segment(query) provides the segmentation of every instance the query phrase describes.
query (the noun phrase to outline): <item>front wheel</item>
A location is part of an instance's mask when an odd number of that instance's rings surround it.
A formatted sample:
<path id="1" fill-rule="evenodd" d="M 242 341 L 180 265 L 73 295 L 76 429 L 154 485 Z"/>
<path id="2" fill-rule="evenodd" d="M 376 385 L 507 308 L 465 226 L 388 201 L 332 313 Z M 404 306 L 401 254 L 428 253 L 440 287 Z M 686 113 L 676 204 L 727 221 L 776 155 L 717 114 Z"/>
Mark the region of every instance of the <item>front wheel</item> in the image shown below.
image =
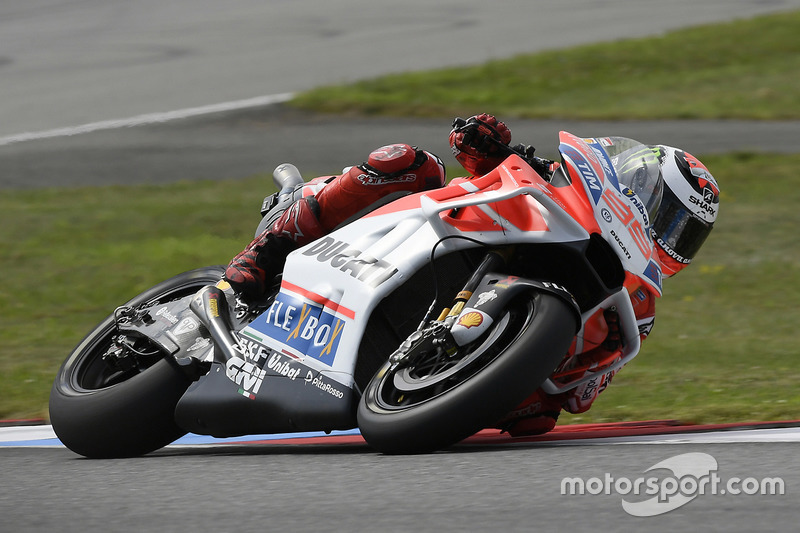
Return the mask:
<path id="1" fill-rule="evenodd" d="M 60 368 L 51 391 L 49 409 L 53 429 L 63 444 L 76 453 L 93 458 L 123 457 L 141 455 L 165 446 L 185 433 L 174 422 L 174 407 L 191 382 L 172 359 L 143 339 L 137 340 L 135 345 L 126 345 L 125 349 L 134 351 L 128 356 L 136 362 L 123 368 L 109 364 L 106 355 L 113 349 L 117 332 L 115 320 L 111 314 L 79 343 Z M 125 305 L 132 308 L 170 302 L 193 294 L 203 287 L 219 280 L 224 268 L 216 266 L 203 268 L 183 273 L 163 282 L 135 297 Z"/>
<path id="2" fill-rule="evenodd" d="M 449 446 L 496 422 L 534 391 L 553 371 L 565 355 L 574 336 L 576 323 L 573 309 L 559 297 L 545 293 L 530 293 L 516 298 L 480 339 L 448 354 L 435 339 L 420 338 L 398 364 L 388 360 L 367 386 L 358 407 L 358 424 L 364 438 L 372 446 L 383 453 L 426 453 Z"/>

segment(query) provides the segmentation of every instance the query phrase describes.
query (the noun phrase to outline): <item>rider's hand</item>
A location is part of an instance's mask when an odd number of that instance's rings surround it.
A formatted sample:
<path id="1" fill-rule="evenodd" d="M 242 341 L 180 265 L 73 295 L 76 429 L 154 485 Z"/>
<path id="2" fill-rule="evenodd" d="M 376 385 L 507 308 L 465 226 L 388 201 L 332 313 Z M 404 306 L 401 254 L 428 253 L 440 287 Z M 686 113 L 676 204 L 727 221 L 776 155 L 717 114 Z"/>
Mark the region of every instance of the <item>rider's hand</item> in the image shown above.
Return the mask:
<path id="1" fill-rule="evenodd" d="M 507 146 L 511 139 L 511 132 L 504 123 L 499 121 L 492 115 L 483 113 L 471 117 L 465 121 L 460 118 L 456 118 L 453 123 L 453 128 L 450 134 L 450 143 L 453 148 L 475 157 L 495 156 L 502 151 L 501 145 Z"/>
<path id="2" fill-rule="evenodd" d="M 453 123 L 453 128 L 450 133 L 449 140 L 454 155 L 464 168 L 474 175 L 479 175 L 487 173 L 496 167 L 508 154 L 507 147 L 511 139 L 511 132 L 503 122 L 499 122 L 494 116 L 484 113 L 466 119 L 456 118 Z"/>

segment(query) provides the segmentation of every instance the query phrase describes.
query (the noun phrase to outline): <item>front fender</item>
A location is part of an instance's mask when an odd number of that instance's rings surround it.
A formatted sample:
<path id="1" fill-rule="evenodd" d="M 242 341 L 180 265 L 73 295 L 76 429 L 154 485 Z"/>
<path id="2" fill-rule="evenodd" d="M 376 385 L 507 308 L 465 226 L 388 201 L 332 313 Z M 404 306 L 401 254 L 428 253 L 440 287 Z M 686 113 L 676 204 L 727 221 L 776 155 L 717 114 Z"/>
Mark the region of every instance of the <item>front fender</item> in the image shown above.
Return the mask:
<path id="1" fill-rule="evenodd" d="M 463 308 L 451 330 L 454 340 L 459 346 L 463 346 L 473 341 L 486 331 L 503 312 L 513 299 L 526 292 L 543 292 L 555 295 L 565 301 L 573 311 L 575 318 L 575 333 L 579 331 L 582 321 L 579 306 L 570 292 L 564 287 L 553 282 L 536 280 L 496 273 L 487 273 Z"/>

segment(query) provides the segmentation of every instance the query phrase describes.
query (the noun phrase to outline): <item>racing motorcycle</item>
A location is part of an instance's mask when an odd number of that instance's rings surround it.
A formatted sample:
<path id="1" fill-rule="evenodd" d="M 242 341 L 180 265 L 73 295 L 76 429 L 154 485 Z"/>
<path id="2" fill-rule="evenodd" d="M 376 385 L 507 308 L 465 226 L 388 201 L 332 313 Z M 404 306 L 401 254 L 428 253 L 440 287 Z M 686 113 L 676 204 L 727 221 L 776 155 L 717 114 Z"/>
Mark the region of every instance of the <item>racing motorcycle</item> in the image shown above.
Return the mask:
<path id="1" fill-rule="evenodd" d="M 56 434 L 69 449 L 88 457 L 134 456 L 157 450 L 188 432 L 221 437 L 256 434 L 359 429 L 368 444 L 383 453 L 423 453 L 443 449 L 495 423 L 539 387 L 552 395 L 567 391 L 627 364 L 640 350 L 640 338 L 629 294 L 636 289 L 661 294 L 661 269 L 649 234 L 654 192 L 659 190 L 660 172 L 642 167 L 635 190 L 620 184 L 620 154 L 644 148 L 633 140 L 615 137 L 586 139 L 560 132 L 561 165 L 547 180 L 535 172 L 521 153 L 510 153 L 502 164 L 484 176 L 458 180 L 441 189 L 394 198 L 290 254 L 267 299 L 257 304 L 241 302 L 222 278 L 223 266 L 200 268 L 162 282 L 118 308 L 81 341 L 59 369 L 50 396 L 50 418 Z M 588 320 L 609 310 L 617 314 L 623 343 L 612 359 L 592 371 L 574 372 L 562 363 L 581 341 Z M 281 192 L 266 198 L 257 235 L 298 196 L 312 193 L 318 183 L 304 183 L 293 165 L 281 165 L 273 175 Z"/>

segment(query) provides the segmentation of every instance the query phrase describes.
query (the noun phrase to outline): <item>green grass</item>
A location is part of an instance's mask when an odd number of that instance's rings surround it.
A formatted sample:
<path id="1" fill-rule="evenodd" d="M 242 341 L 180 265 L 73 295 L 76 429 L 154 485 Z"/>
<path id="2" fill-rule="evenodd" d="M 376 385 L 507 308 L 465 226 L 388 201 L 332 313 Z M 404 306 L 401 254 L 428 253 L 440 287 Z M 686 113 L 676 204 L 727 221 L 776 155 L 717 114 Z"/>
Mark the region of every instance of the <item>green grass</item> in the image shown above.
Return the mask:
<path id="1" fill-rule="evenodd" d="M 782 119 L 800 119 L 800 10 L 738 21 L 679 30 L 654 38 L 630 39 L 520 56 L 469 67 L 391 75 L 350 85 L 323 87 L 298 95 L 290 105 L 309 110 L 336 113 L 407 116 L 468 116 L 482 110 L 504 117 L 606 119 L 711 118 Z"/>
<path id="2" fill-rule="evenodd" d="M 3 251 L 0 261 L 5 282 L 0 287 L 0 418 L 45 417 L 50 385 L 60 363 L 83 336 L 116 307 L 160 280 L 189 269 L 207 265 L 225 263 L 249 241 L 259 219 L 260 195 L 267 180 L 261 177 L 242 181 L 181 184 L 163 186 L 78 188 L 37 191 L 4 191 L 0 200 L 0 247 Z"/>
<path id="3" fill-rule="evenodd" d="M 656 326 L 642 353 L 618 377 L 587 414 L 563 417 L 563 422 L 674 418 L 702 422 L 743 421 L 798 418 L 800 399 L 795 328 L 800 291 L 796 274 L 800 266 L 800 211 L 800 188 L 796 187 L 800 155 L 777 156 L 741 154 L 703 158 L 723 188 L 720 221 L 693 266 L 665 283 L 665 297 L 658 301 Z M 5 191 L 0 199 L 0 213 L 3 283 L 0 290 L 0 418 L 45 417 L 50 384 L 60 364 L 81 337 L 121 303 L 164 278 L 198 266 L 225 263 L 249 241 L 257 221 L 264 176 L 245 180 L 134 187 L 107 187 L 34 191 Z"/>

